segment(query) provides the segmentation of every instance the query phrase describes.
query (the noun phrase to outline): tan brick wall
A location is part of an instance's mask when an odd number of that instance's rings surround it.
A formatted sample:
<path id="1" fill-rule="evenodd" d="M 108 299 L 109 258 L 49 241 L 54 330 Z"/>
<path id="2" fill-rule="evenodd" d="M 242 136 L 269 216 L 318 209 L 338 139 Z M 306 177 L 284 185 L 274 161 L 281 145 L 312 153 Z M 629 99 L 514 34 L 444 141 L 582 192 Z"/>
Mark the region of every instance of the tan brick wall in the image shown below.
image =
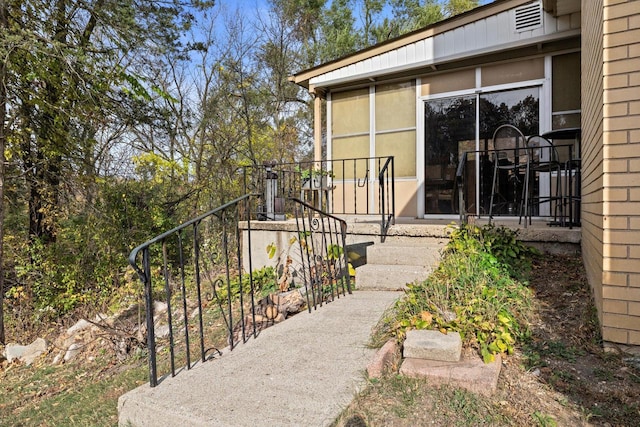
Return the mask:
<path id="1" fill-rule="evenodd" d="M 633 345 L 640 345 L 640 31 L 640 2 L 624 0 L 582 0 L 582 35 L 583 113 L 582 118 L 583 138 L 583 253 L 588 276 L 596 298 L 604 340 Z"/>
<path id="2" fill-rule="evenodd" d="M 581 91 L 582 105 L 582 145 L 581 149 L 582 169 L 582 201 L 581 205 L 582 237 L 582 252 L 588 279 L 592 287 L 601 323 L 603 308 L 603 283 L 611 282 L 619 286 L 621 281 L 626 282 L 626 278 L 613 274 L 603 273 L 603 253 L 604 249 L 603 236 L 603 199 L 626 200 L 627 192 L 612 192 L 605 195 L 602 191 L 604 169 L 616 167 L 615 164 L 603 162 L 602 128 L 603 124 L 603 86 L 618 87 L 620 83 L 615 79 L 604 80 L 602 74 L 603 57 L 622 57 L 622 53 L 615 50 L 603 51 L 602 31 L 603 27 L 603 0 L 582 0 L 582 46 L 581 53 L 582 87 Z M 621 227 L 620 223 L 616 218 L 615 227 Z"/>

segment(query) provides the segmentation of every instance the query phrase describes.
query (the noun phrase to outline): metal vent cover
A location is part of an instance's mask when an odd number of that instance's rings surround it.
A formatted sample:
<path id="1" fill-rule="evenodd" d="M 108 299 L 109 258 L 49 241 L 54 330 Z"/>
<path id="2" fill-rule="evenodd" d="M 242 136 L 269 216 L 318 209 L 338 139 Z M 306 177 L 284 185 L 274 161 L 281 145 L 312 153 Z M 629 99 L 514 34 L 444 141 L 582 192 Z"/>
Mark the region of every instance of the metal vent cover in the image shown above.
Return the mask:
<path id="1" fill-rule="evenodd" d="M 515 28 L 516 32 L 528 31 L 542 27 L 542 4 L 539 2 L 535 2 L 516 8 L 515 11 Z"/>

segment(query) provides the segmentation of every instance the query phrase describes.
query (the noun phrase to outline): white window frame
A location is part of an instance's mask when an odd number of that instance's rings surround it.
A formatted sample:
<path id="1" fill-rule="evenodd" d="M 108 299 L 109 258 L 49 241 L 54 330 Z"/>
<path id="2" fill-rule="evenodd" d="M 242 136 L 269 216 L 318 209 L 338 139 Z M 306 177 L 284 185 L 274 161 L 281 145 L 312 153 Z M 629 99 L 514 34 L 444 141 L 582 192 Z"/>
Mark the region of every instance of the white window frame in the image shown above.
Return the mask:
<path id="1" fill-rule="evenodd" d="M 416 141 L 418 145 L 417 153 L 419 153 L 416 166 L 422 168 L 418 174 L 418 210 L 418 216 L 427 219 L 457 219 L 459 214 L 427 214 L 426 209 L 424 188 L 426 183 L 424 157 L 425 148 L 424 131 L 424 103 L 433 100 L 473 95 L 476 97 L 476 133 L 475 150 L 479 151 L 479 99 L 481 95 L 488 93 L 537 87 L 539 91 L 539 132 L 543 133 L 551 129 L 551 86 L 549 77 L 551 72 L 551 56 L 546 56 L 545 61 L 545 77 L 543 78 L 498 85 L 487 86 L 481 87 L 481 67 L 476 68 L 476 88 L 428 95 L 417 95 L 418 100 L 417 115 L 421 117 L 418 123 L 420 131 Z M 479 177 L 475 176 L 476 186 L 476 211 L 475 215 L 479 218 L 481 217 L 479 210 L 480 204 L 480 182 Z M 476 171 L 479 171 L 479 159 L 476 155 Z"/>

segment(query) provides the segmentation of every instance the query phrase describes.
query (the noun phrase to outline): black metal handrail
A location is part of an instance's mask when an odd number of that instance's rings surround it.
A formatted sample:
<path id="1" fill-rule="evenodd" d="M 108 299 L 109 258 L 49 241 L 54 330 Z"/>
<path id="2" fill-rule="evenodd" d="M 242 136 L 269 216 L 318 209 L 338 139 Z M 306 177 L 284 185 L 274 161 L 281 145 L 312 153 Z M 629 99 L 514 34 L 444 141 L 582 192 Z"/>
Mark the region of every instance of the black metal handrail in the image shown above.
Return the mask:
<path id="1" fill-rule="evenodd" d="M 299 250 L 299 267 L 304 285 L 308 308 L 322 306 L 324 302 L 332 301 L 341 295 L 352 292 L 350 278 L 349 265 L 346 250 L 346 233 L 347 225 L 345 221 L 337 217 L 322 211 L 299 199 L 291 198 L 296 205 L 296 222 L 298 234 L 297 238 Z"/>
<path id="2" fill-rule="evenodd" d="M 188 221 L 139 245 L 130 253 L 129 262 L 137 273 L 144 286 L 146 319 L 146 342 L 149 354 L 149 366 L 150 386 L 156 386 L 158 380 L 156 338 L 156 320 L 154 304 L 154 276 L 164 283 L 164 302 L 166 306 L 166 318 L 168 330 L 170 369 L 172 377 L 176 374 L 177 351 L 181 351 L 188 370 L 192 365 L 193 342 L 190 335 L 190 328 L 195 328 L 198 334 L 198 348 L 201 361 L 205 361 L 212 349 L 220 352 L 209 342 L 205 346 L 205 331 L 203 317 L 203 289 L 205 280 L 212 290 L 206 296 L 209 301 L 224 293 L 228 296 L 227 311 L 222 311 L 228 332 L 228 343 L 231 348 L 235 345 L 234 332 L 236 328 L 235 312 L 231 307 L 235 295 L 239 294 L 241 339 L 245 341 L 248 337 L 244 313 L 245 305 L 242 298 L 245 293 L 241 276 L 242 269 L 241 240 L 238 224 L 241 220 L 241 210 L 250 211 L 250 202 L 252 195 L 245 195 Z M 248 271 L 251 314 L 255 317 L 255 305 L 252 272 Z M 196 302 L 195 312 L 189 307 L 188 288 L 195 286 Z M 177 292 L 180 306 L 174 314 L 173 303 Z M 232 280 L 236 276 L 239 289 L 236 293 L 232 288 Z M 252 322 L 252 335 L 257 335 L 256 322 Z M 183 328 L 183 334 L 176 335 L 176 327 Z M 251 233 L 250 222 L 247 218 L 247 234 Z M 219 309 L 223 309 L 218 297 Z M 195 325 L 189 323 L 195 317 Z"/>
<path id="3" fill-rule="evenodd" d="M 468 220 L 468 216 L 481 216 L 489 214 L 491 189 L 494 167 L 495 150 L 486 149 L 484 150 L 471 150 L 461 153 L 460 160 L 457 167 L 455 183 L 458 195 L 458 210 L 460 222 L 464 223 Z M 527 214 L 536 218 L 545 218 L 551 221 L 550 225 L 555 225 L 556 214 L 553 209 L 549 207 L 548 212 L 543 212 L 536 205 L 528 209 Z M 561 172 L 566 175 L 568 183 L 563 181 L 562 186 L 568 186 L 572 189 L 576 186 L 574 174 L 579 178 L 579 169 L 574 166 L 565 165 Z M 535 194 L 540 188 L 540 172 L 536 175 L 532 174 L 526 184 L 530 186 L 529 192 Z M 562 158 L 572 158 L 571 146 L 556 145 Z M 506 172 L 504 177 L 497 179 L 505 181 L 500 184 L 506 187 L 518 184 L 524 185 L 516 180 L 507 181 Z M 513 216 L 507 210 L 497 211 L 496 216 Z M 510 203 L 517 203 L 518 200 L 505 199 L 503 209 Z M 574 215 L 569 211 L 568 218 L 564 218 L 569 226 Z M 478 162 L 470 168 L 475 172 L 469 172 L 468 166 L 470 162 Z M 471 184 L 478 185 L 479 191 L 477 195 L 476 188 L 470 188 Z M 480 175 L 480 182 L 476 184 L 476 175 Z M 502 149 L 501 151 L 515 151 L 515 149 Z M 510 194 L 502 197 L 512 197 Z M 564 204 L 570 203 L 565 199 Z M 479 173 L 474 171 L 480 169 Z M 526 197 L 530 197 L 529 193 Z"/>
<path id="4" fill-rule="evenodd" d="M 275 294 L 275 289 L 283 285 L 277 277 L 273 277 L 272 287 L 263 288 L 257 278 L 251 257 L 252 231 L 250 218 L 245 214 L 251 211 L 256 195 L 248 194 L 188 221 L 139 245 L 130 253 L 129 262 L 144 285 L 146 321 L 146 343 L 149 354 L 149 375 L 151 388 L 158 384 L 159 356 L 162 349 L 168 349 L 168 356 L 160 360 L 168 361 L 167 372 L 174 376 L 179 365 L 191 369 L 194 360 L 205 361 L 223 353 L 216 347 L 226 345 L 231 351 L 238 344 L 257 337 L 261 330 L 274 324 L 281 306 L 272 300 L 296 292 L 303 306 L 305 297 L 308 311 L 352 291 L 346 254 L 346 222 L 295 198 L 291 199 L 298 228 L 296 238 L 300 253 L 286 260 L 284 267 L 291 279 L 286 282 L 288 292 Z M 162 300 L 165 310 L 156 309 L 157 300 Z"/>
<path id="5" fill-rule="evenodd" d="M 380 207 L 382 219 L 381 222 L 381 239 L 384 243 L 390 225 L 395 224 L 395 192 L 394 157 L 392 156 L 386 159 L 384 166 L 380 170 L 378 177 L 379 183 Z"/>
<path id="6" fill-rule="evenodd" d="M 384 235 L 395 219 L 395 181 L 393 165 L 393 156 L 388 157 L 369 157 L 286 163 L 271 162 L 259 167 L 252 166 L 245 169 L 245 187 L 248 191 L 261 193 L 260 202 L 256 205 L 258 218 L 265 220 L 282 220 L 293 214 L 294 208 L 292 198 L 297 198 L 327 212 L 337 215 L 382 215 L 381 230 Z M 377 205 L 369 202 L 375 200 Z"/>
<path id="7" fill-rule="evenodd" d="M 456 183 L 458 195 L 458 200 L 459 218 L 461 224 L 467 224 L 465 189 L 466 189 L 466 177 L 465 175 L 467 159 L 467 151 L 463 152 L 459 163 L 458 164 L 456 172 Z"/>

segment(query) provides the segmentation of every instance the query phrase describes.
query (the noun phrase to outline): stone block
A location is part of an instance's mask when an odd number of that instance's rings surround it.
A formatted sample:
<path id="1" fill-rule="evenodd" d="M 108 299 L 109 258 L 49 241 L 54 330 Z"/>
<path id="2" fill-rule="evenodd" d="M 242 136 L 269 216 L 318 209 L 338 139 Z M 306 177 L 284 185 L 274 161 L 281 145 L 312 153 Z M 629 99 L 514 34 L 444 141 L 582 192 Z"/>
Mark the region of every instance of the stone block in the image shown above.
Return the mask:
<path id="1" fill-rule="evenodd" d="M 18 359 L 27 365 L 30 365 L 47 350 L 47 342 L 42 338 L 38 338 L 27 346 L 15 344 L 8 344 L 5 349 L 5 356 L 8 362 L 12 362 L 14 359 Z"/>
<path id="2" fill-rule="evenodd" d="M 458 362 L 449 362 L 409 358 L 405 359 L 402 364 L 400 370 L 400 374 L 410 377 L 428 379 L 430 384 L 435 385 L 449 385 L 465 389 L 469 391 L 487 396 L 491 396 L 497 390 L 497 384 L 502 362 L 500 355 L 496 355 L 495 359 L 492 363 L 485 364 L 481 358 L 477 355 L 468 355 Z"/>
<path id="3" fill-rule="evenodd" d="M 393 369 L 394 365 L 397 367 L 397 363 L 399 359 L 400 351 L 399 347 L 395 339 L 390 339 L 379 349 L 371 362 L 367 365 L 367 373 L 370 378 L 381 378 L 386 371 Z"/>
<path id="4" fill-rule="evenodd" d="M 410 330 L 407 334 L 404 344 L 403 357 L 408 358 L 454 362 L 460 361 L 462 345 L 460 334 L 456 332 L 451 332 L 444 334 L 439 331 L 429 330 Z"/>

